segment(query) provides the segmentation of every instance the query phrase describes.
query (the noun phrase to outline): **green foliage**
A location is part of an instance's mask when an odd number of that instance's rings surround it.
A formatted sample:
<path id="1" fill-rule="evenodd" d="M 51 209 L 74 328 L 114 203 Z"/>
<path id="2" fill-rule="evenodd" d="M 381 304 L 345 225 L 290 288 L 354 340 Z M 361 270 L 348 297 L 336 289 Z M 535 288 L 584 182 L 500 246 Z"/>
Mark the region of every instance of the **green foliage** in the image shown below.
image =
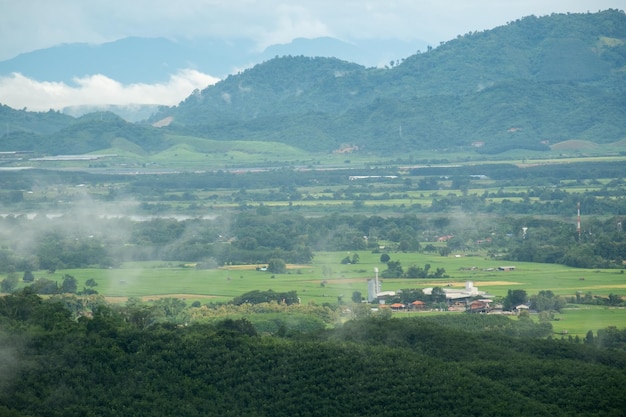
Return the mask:
<path id="1" fill-rule="evenodd" d="M 35 290 L 37 294 L 55 294 L 59 293 L 60 289 L 56 281 L 51 280 L 44 278 L 38 278 L 32 285 Z"/>
<path id="2" fill-rule="evenodd" d="M 511 290 L 509 289 L 505 298 L 503 302 L 503 309 L 506 311 L 510 311 L 517 307 L 518 305 L 526 303 L 528 297 L 526 291 L 521 289 Z"/>
<path id="3" fill-rule="evenodd" d="M 555 311 L 560 312 L 566 305 L 566 300 L 560 296 L 556 295 L 550 290 L 541 291 L 536 295 L 530 297 L 531 307 L 535 310 L 539 312 L 548 311 Z"/>
<path id="4" fill-rule="evenodd" d="M 432 303 L 444 303 L 446 300 L 446 295 L 444 290 L 440 287 L 436 286 L 437 287 L 433 287 L 430 298 Z"/>
<path id="5" fill-rule="evenodd" d="M 6 278 L 3 279 L 0 283 L 0 292 L 7 293 L 13 292 L 17 287 L 19 282 L 19 281 L 18 277 L 16 273 L 9 273 Z"/>
<path id="6" fill-rule="evenodd" d="M 273 258 L 269 260 L 267 268 L 267 272 L 270 273 L 283 274 L 287 272 L 286 264 L 284 260 L 279 258 Z"/>
<path id="7" fill-rule="evenodd" d="M 35 253 L 39 260 L 39 264 L 42 269 L 53 271 L 59 268 L 75 268 L 99 265 L 103 267 L 112 266 L 113 262 L 107 253 L 105 248 L 97 239 L 84 236 L 80 239 L 60 231 L 48 231 L 43 235 L 36 248 Z"/>
<path id="8" fill-rule="evenodd" d="M 386 278 L 398 278 L 404 276 L 404 271 L 401 265 L 401 261 L 391 261 L 391 260 L 387 262 L 387 269 L 381 272 L 381 277 Z"/>
<path id="9" fill-rule="evenodd" d="M 76 278 L 70 275 L 66 274 L 65 274 L 61 285 L 60 292 L 69 294 L 70 293 L 76 293 L 77 289 L 77 283 Z"/>
<path id="10" fill-rule="evenodd" d="M 231 303 L 235 305 L 250 304 L 256 304 L 273 302 L 282 303 L 288 305 L 300 303 L 296 291 L 282 292 L 275 292 L 271 290 L 264 291 L 254 290 L 234 298 Z"/>
<path id="11" fill-rule="evenodd" d="M 610 327 L 603 329 L 598 330 L 596 340 L 589 339 L 589 342 L 593 342 L 600 346 L 604 348 L 610 348 L 617 349 L 626 350 L 626 329 L 618 329 L 614 326 L 610 326 Z"/>
<path id="12" fill-rule="evenodd" d="M 564 341 L 541 339 L 547 325 L 489 315 L 453 315 L 403 319 L 375 317 L 350 321 L 336 329 L 322 331 L 318 326 L 305 333 L 291 332 L 280 323 L 261 338 L 254 322 L 245 318 L 230 318 L 210 324 L 192 324 L 188 326 L 154 325 L 147 328 L 129 320 L 128 308 L 119 310 L 104 306 L 94 309 L 93 319 L 72 320 L 59 303 L 42 300 L 31 293 L 23 292 L 0 298 L 0 321 L 4 335 L 9 330 L 11 337 L 0 338 L 2 351 L 14 354 L 24 365 L 3 374 L 0 402 L 6 415 L 42 416 L 127 415 L 130 409 L 136 416 L 156 416 L 183 413 L 190 416 L 249 415 L 371 416 L 412 414 L 419 409 L 421 415 L 470 415 L 479 409 L 481 415 L 512 416 L 526 414 L 542 416 L 619 415 L 623 408 L 626 356 L 620 351 Z M 598 334 L 606 342 L 620 338 L 614 328 Z"/>
<path id="13" fill-rule="evenodd" d="M 33 282 L 35 279 L 35 275 L 33 275 L 33 271 L 29 270 L 31 269 L 26 269 L 28 270 L 24 271 L 24 275 L 22 277 L 22 281 L 27 282 Z"/>
<path id="14" fill-rule="evenodd" d="M 360 259 L 360 255 L 358 253 L 354 253 L 351 258 L 351 262 L 352 264 L 356 264 L 359 263 Z"/>

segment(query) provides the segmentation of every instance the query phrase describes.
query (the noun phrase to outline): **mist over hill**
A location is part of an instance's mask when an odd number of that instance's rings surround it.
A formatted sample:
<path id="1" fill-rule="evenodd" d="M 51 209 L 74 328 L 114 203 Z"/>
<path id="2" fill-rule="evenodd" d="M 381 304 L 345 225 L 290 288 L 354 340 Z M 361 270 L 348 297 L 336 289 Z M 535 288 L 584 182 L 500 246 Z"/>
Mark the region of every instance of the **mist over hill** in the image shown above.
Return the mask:
<path id="1" fill-rule="evenodd" d="M 137 144 L 147 153 L 168 146 L 164 134 L 224 141 L 274 141 L 309 151 L 325 153 L 347 148 L 353 151 L 385 155 L 404 154 L 422 149 L 453 149 L 495 154 L 512 149 L 548 150 L 551 144 L 569 140 L 581 140 L 604 144 L 613 143 L 626 138 L 626 31 L 626 14 L 622 11 L 608 10 L 603 12 L 580 14 L 556 14 L 542 17 L 528 16 L 491 30 L 469 33 L 400 60 L 392 61 L 384 68 L 369 67 L 332 57 L 278 56 L 226 78 L 216 84 L 195 92 L 177 106 L 163 107 L 144 124 L 117 123 L 115 136 Z M 111 147 L 111 140 L 92 133 L 103 129 L 88 128 L 85 121 L 68 123 L 55 133 L 38 131 L 28 122 L 21 123 L 19 113 L 3 112 L 0 121 L 17 128 L 6 130 L 0 147 L 15 146 L 10 136 L 17 132 L 48 136 L 37 143 L 52 143 L 62 136 L 65 152 Z M 90 147 L 84 146 L 86 136 L 90 138 Z M 101 123 L 97 117 L 89 123 Z"/>

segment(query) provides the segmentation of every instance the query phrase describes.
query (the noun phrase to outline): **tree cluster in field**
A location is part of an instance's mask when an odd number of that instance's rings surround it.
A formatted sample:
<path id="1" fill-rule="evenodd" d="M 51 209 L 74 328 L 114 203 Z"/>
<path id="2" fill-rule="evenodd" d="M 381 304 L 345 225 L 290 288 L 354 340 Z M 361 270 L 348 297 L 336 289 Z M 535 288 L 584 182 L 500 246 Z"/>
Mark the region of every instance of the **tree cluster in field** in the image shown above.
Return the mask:
<path id="1" fill-rule="evenodd" d="M 3 371 L 0 378 L 0 414 L 14 417 L 107 415 L 112 416 L 167 416 L 183 414 L 187 416 L 221 416 L 225 415 L 278 416 L 387 416 L 426 415 L 561 416 L 620 415 L 626 405 L 623 393 L 626 388 L 626 332 L 609 327 L 578 342 L 546 338 L 546 324 L 500 316 L 471 314 L 394 319 L 382 315 L 353 320 L 334 328 L 317 327 L 310 331 L 286 331 L 283 327 L 271 335 L 259 332 L 255 324 L 244 318 L 230 318 L 179 325 L 181 311 L 210 311 L 202 307 L 186 309 L 171 300 L 158 308 L 169 312 L 171 321 L 146 322 L 146 313 L 151 307 L 132 301 L 128 305 L 116 307 L 94 302 L 91 317 L 85 315 L 75 318 L 59 298 L 45 300 L 27 290 L 0 298 L 0 362 Z M 268 303 L 282 309 L 294 307 Z"/>
<path id="2" fill-rule="evenodd" d="M 232 303 L 236 305 L 249 304 L 258 304 L 262 303 L 275 302 L 289 305 L 296 304 L 300 302 L 296 291 L 291 291 L 283 293 L 270 290 L 264 291 L 254 290 L 233 298 Z"/>
<path id="3" fill-rule="evenodd" d="M 82 290 L 78 290 L 76 278 L 68 274 L 63 274 L 61 285 L 55 280 L 51 280 L 43 277 L 36 279 L 31 270 L 26 270 L 23 275 L 22 279 L 24 283 L 29 283 L 35 293 L 48 295 L 61 294 L 94 295 L 99 293 L 94 289 L 98 285 L 93 278 L 87 280 Z M 6 277 L 0 283 L 0 292 L 6 293 L 10 293 L 16 290 L 19 286 L 19 280 L 17 272 L 9 272 Z"/>
<path id="4" fill-rule="evenodd" d="M 592 292 L 589 291 L 583 294 L 581 292 L 577 292 L 576 295 L 568 298 L 566 302 L 573 304 L 582 304 L 597 305 L 610 306 L 614 307 L 617 306 L 621 306 L 625 303 L 623 297 L 618 294 L 610 293 L 607 297 L 601 296 L 594 296 Z"/>
<path id="5" fill-rule="evenodd" d="M 431 265 L 427 263 L 422 267 L 415 265 L 409 266 L 405 272 L 400 261 L 393 261 L 388 254 L 385 253 L 380 256 L 380 261 L 386 264 L 387 268 L 381 272 L 381 277 L 386 278 L 445 278 L 450 277 L 445 274 L 445 268 L 438 268 L 434 271 L 431 271 Z"/>

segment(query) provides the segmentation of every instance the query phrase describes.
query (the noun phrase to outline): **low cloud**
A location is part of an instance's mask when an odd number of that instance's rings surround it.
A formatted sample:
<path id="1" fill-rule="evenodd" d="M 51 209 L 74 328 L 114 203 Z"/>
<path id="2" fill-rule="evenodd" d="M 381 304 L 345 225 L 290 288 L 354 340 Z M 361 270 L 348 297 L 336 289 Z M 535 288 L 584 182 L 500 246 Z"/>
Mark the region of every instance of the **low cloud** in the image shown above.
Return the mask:
<path id="1" fill-rule="evenodd" d="M 13 108 L 20 109 L 26 108 L 31 111 L 61 110 L 67 107 L 83 105 L 118 105 L 141 104 L 176 105 L 186 98 L 196 89 L 203 89 L 219 81 L 219 79 L 192 69 L 184 69 L 172 75 L 166 83 L 149 84 L 139 83 L 125 85 L 104 75 L 98 74 L 74 79 L 74 86 L 61 82 L 42 82 L 28 78 L 17 72 L 5 77 L 0 77 L 0 102 Z"/>

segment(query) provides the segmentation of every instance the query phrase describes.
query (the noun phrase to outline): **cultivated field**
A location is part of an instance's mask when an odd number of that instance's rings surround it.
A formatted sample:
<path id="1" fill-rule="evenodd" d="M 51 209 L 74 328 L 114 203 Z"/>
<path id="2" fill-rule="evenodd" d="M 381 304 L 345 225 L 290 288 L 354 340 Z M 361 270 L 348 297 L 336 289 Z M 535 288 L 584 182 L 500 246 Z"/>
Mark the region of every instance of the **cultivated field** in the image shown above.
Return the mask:
<path id="1" fill-rule="evenodd" d="M 289 265 L 287 274 L 273 274 L 256 269 L 265 265 L 233 265 L 211 270 L 197 270 L 194 264 L 149 262 L 143 263 L 129 263 L 115 269 L 89 269 L 59 270 L 52 274 L 41 272 L 35 274 L 37 278 L 41 277 L 61 282 L 64 274 L 69 274 L 77 278 L 79 290 L 83 288 L 86 280 L 92 278 L 99 284 L 95 289 L 110 302 L 122 303 L 132 296 L 146 301 L 170 297 L 183 299 L 189 304 L 195 301 L 202 303 L 226 302 L 248 291 L 272 289 L 277 292 L 297 291 L 302 303 L 336 303 L 339 298 L 349 303 L 355 290 L 367 296 L 367 280 L 374 278 L 374 267 L 382 272 L 386 267 L 380 261 L 380 253 L 358 252 L 360 260 L 357 264 L 341 264 L 341 259 L 354 253 L 342 252 L 319 252 L 311 265 Z M 496 297 L 504 297 L 509 289 L 524 289 L 530 297 L 542 290 L 550 290 L 559 296 L 569 297 L 590 292 L 595 296 L 607 296 L 611 293 L 622 295 L 626 293 L 626 275 L 617 270 L 593 270 L 569 268 L 561 265 L 530 263 L 503 264 L 485 257 L 455 254 L 445 257 L 434 254 L 412 253 L 390 253 L 391 259 L 400 261 L 405 269 L 412 265 L 422 267 L 429 263 L 432 270 L 445 267 L 447 278 L 435 279 L 382 279 L 382 290 L 421 289 L 428 287 L 461 288 L 470 280 L 479 290 Z M 552 322 L 555 332 L 583 337 L 587 331 L 613 326 L 626 327 L 626 308 L 580 305 L 570 305 Z M 512 271 L 499 271 L 498 266 L 516 266 Z"/>

